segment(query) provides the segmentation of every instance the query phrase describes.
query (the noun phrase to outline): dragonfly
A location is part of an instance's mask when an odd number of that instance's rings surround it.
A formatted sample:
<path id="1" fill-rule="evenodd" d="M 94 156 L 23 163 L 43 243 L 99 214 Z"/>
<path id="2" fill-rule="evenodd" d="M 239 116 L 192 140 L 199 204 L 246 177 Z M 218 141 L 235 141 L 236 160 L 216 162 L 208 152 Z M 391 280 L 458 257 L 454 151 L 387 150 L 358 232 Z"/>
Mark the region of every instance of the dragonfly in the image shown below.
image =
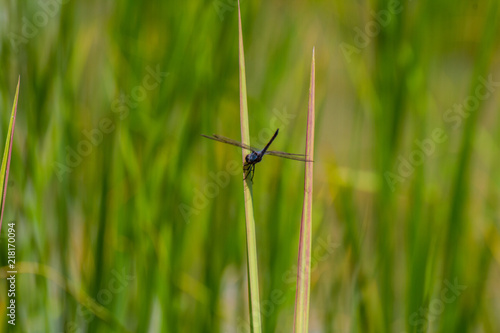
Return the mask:
<path id="1" fill-rule="evenodd" d="M 272 151 L 268 150 L 269 147 L 274 140 L 277 136 L 279 132 L 279 127 L 265 147 L 261 151 L 253 147 L 223 136 L 214 134 L 210 136 L 202 134 L 203 137 L 249 150 L 252 152 L 245 156 L 245 161 L 243 169 L 245 175 L 244 180 L 246 180 L 251 173 L 251 179 L 252 183 L 255 171 L 255 165 L 260 162 L 265 155 L 277 156 L 288 159 L 306 162 L 314 162 L 307 159 L 304 154 L 295 154 L 278 151 Z"/>

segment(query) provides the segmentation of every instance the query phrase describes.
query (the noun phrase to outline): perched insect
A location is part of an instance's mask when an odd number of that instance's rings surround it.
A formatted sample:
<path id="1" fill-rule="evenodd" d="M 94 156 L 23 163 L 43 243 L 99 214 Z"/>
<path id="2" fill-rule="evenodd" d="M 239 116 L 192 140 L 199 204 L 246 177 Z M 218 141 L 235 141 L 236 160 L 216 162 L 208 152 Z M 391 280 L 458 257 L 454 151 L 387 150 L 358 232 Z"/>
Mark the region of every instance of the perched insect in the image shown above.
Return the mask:
<path id="1" fill-rule="evenodd" d="M 307 160 L 305 155 L 301 154 L 293 154 L 284 152 L 276 151 L 269 151 L 268 149 L 269 147 L 276 137 L 278 135 L 279 129 L 277 129 L 273 136 L 267 144 L 262 150 L 258 150 L 255 148 L 242 143 L 223 136 L 217 135 L 209 136 L 201 134 L 203 137 L 235 146 L 253 151 L 250 154 L 246 155 L 244 167 L 245 179 L 247 179 L 248 175 L 252 172 L 251 180 L 253 181 L 254 174 L 255 168 L 255 164 L 261 161 L 264 155 L 278 156 L 279 157 L 295 160 L 306 162 L 312 162 L 314 161 Z"/>

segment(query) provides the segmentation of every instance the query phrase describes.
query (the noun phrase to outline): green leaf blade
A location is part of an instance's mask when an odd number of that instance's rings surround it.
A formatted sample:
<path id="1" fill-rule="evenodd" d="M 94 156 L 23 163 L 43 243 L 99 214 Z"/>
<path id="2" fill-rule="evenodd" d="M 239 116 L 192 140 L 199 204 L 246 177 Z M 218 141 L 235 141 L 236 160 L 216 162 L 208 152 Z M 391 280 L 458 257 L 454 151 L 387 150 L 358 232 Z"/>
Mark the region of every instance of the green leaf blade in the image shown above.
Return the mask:
<path id="1" fill-rule="evenodd" d="M 7 191 L 8 179 L 10 169 L 10 165 L 13 139 L 17 109 L 19 92 L 20 82 L 20 78 L 19 76 L 15 95 L 14 100 L 7 136 L 0 172 L 1 176 L 0 185 L 0 197 L 2 201 L 1 207 L 0 218 L 0 231 L 1 229 L 5 205 L 5 200 Z"/>
<path id="2" fill-rule="evenodd" d="M 257 254 L 255 224 L 253 209 L 253 204 L 252 183 L 249 176 L 243 182 L 245 208 L 247 259 L 249 297 L 250 328 L 252 333 L 257 332 L 261 332 L 262 328 L 259 293 Z M 250 145 L 247 96 L 243 40 L 241 19 L 240 6 L 238 1 L 238 16 L 239 38 L 239 74 L 240 96 L 240 114 L 241 136 L 243 143 Z M 242 153 L 242 163 L 245 164 L 245 156 L 251 152 L 243 148 Z"/>
<path id="3" fill-rule="evenodd" d="M 297 289 L 295 303 L 294 326 L 294 332 L 308 332 L 309 322 L 310 286 L 311 241 L 312 219 L 312 204 L 313 182 L 313 162 L 306 162 L 305 170 L 304 197 L 303 209 L 299 242 L 299 250 L 297 274 Z M 310 86 L 307 126 L 306 145 L 306 158 L 310 161 L 314 161 L 314 140 L 315 118 L 315 57 L 313 48 L 311 67 Z"/>

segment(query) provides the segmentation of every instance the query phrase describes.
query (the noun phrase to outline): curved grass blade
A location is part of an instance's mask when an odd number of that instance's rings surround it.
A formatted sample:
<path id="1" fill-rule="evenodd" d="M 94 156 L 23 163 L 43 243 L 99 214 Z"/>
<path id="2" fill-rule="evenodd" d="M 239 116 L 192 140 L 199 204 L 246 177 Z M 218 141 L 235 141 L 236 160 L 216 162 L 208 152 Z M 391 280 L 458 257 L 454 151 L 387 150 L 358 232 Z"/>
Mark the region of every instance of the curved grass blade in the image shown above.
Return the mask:
<path id="1" fill-rule="evenodd" d="M 0 197 L 2 201 L 1 205 L 0 220 L 0 231 L 2 223 L 7 189 L 10 166 L 12 146 L 15 124 L 16 117 L 17 111 L 18 99 L 20 83 L 20 78 L 19 76 L 15 95 L 14 100 L 7 136 L 0 172 Z"/>
<path id="2" fill-rule="evenodd" d="M 295 301 L 294 328 L 294 332 L 299 332 L 301 333 L 308 332 L 309 320 L 310 286 L 311 241 L 312 217 L 313 168 L 313 163 L 306 163 L 305 168 L 304 199 L 299 240 L 298 269 L 297 267 L 297 289 Z M 306 156 L 308 160 L 313 160 L 314 150 L 315 109 L 314 107 L 315 101 L 315 57 L 313 48 L 311 68 L 310 89 L 307 126 L 306 147 Z"/>

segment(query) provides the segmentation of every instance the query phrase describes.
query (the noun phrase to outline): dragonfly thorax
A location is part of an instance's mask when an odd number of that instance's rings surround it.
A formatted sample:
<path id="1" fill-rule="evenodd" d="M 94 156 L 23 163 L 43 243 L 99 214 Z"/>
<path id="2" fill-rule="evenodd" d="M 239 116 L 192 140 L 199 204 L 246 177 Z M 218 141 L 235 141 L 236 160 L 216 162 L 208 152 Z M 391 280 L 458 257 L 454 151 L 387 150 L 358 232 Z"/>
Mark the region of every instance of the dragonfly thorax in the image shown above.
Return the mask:
<path id="1" fill-rule="evenodd" d="M 262 154 L 259 152 L 253 152 L 247 155 L 246 154 L 245 160 L 247 164 L 254 164 L 260 162 L 262 159 Z"/>

